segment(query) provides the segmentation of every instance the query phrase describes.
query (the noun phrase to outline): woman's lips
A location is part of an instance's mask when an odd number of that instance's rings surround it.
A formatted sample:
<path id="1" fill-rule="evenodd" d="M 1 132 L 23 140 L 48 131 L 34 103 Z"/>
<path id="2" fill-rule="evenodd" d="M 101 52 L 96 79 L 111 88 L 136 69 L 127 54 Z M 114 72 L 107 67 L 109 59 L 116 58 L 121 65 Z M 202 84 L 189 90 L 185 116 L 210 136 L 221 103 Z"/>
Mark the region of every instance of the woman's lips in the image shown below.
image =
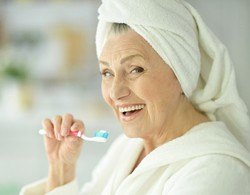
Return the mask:
<path id="1" fill-rule="evenodd" d="M 125 114 L 124 114 L 120 112 L 120 119 L 125 122 L 126 122 L 130 121 L 134 119 L 143 112 L 144 108 L 141 108 L 143 109 L 132 111 L 134 112 L 128 112 Z"/>

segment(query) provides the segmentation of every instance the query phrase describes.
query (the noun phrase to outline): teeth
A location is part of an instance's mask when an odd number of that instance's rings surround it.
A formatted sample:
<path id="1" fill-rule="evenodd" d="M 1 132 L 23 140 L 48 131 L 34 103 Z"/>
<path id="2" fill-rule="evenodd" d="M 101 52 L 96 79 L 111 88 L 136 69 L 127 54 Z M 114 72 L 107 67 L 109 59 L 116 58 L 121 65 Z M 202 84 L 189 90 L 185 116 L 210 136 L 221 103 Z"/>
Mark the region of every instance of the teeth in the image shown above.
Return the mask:
<path id="1" fill-rule="evenodd" d="M 140 110 L 140 109 L 144 108 L 144 105 L 134 105 L 136 106 L 123 107 L 119 107 L 119 111 L 122 112 L 127 112 L 136 110 Z"/>

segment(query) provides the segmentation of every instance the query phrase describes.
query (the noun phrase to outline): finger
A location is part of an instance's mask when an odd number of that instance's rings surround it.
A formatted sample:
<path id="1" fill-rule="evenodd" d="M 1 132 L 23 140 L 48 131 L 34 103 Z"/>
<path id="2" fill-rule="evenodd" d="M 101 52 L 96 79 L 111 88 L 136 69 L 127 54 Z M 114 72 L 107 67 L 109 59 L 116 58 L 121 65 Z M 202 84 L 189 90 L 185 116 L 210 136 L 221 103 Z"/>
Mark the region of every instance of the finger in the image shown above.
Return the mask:
<path id="1" fill-rule="evenodd" d="M 62 140 L 62 137 L 60 133 L 61 129 L 62 117 L 60 115 L 56 115 L 54 118 L 53 122 L 54 128 L 54 132 L 56 139 L 61 140 Z"/>
<path id="2" fill-rule="evenodd" d="M 46 135 L 51 138 L 55 138 L 54 134 L 53 125 L 50 119 L 47 118 L 42 121 L 42 126 L 45 131 L 46 131 Z"/>
<path id="3" fill-rule="evenodd" d="M 74 122 L 71 127 L 70 130 L 75 132 L 76 131 L 81 131 L 79 132 L 84 133 L 85 129 L 85 125 L 84 124 L 81 120 L 75 119 Z M 75 148 L 79 148 L 82 145 L 83 141 L 83 140 L 78 138 L 74 136 L 68 136 L 67 138 L 69 139 L 74 146 Z"/>
<path id="4" fill-rule="evenodd" d="M 62 136 L 67 136 L 72 125 L 74 121 L 73 120 L 73 116 L 70 114 L 64 114 L 62 118 L 61 133 Z"/>
<path id="5" fill-rule="evenodd" d="M 79 131 L 84 132 L 85 131 L 85 127 L 84 123 L 80 120 L 76 120 L 78 119 L 74 120 L 74 122 L 70 129 L 72 131 Z"/>

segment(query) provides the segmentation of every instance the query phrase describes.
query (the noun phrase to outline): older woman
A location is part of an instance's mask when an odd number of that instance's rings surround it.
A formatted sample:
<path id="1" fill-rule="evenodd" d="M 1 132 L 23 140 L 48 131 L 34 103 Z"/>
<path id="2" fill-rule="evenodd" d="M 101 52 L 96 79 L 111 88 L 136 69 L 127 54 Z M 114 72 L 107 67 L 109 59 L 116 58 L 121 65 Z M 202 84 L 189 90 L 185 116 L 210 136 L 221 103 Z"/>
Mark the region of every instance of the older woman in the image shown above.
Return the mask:
<path id="1" fill-rule="evenodd" d="M 178 0 L 118 0 L 105 0 L 99 10 L 99 21 L 96 40 L 97 50 L 102 76 L 102 91 L 104 99 L 113 110 L 125 133 L 117 139 L 94 171 L 92 181 L 84 185 L 81 191 L 78 190 L 75 177 L 76 163 L 83 144 L 79 138 L 69 136 L 69 131 L 84 131 L 84 123 L 69 114 L 62 116 L 56 116 L 54 120 L 47 119 L 42 123 L 48 135 L 45 139 L 46 150 L 49 162 L 49 171 L 48 178 L 23 188 L 22 194 L 34 194 L 61 195 L 65 194 L 116 195 L 166 194 L 171 195 L 233 195 L 237 194 L 244 195 L 250 194 L 250 173 L 249 138 L 250 124 L 245 105 L 238 95 L 235 83 L 234 70 L 226 49 L 205 25 L 196 10 L 184 1 Z"/>

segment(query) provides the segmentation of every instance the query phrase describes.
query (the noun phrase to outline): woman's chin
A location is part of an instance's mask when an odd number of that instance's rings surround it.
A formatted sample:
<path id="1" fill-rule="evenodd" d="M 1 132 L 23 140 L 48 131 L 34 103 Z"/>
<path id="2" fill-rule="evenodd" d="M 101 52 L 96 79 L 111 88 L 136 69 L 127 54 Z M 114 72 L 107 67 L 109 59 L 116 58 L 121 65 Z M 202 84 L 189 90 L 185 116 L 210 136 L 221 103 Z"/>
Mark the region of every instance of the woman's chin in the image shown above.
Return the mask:
<path id="1" fill-rule="evenodd" d="M 139 132 L 137 131 L 139 130 L 131 129 L 123 128 L 123 131 L 126 136 L 130 138 L 140 138 L 141 136 Z"/>

